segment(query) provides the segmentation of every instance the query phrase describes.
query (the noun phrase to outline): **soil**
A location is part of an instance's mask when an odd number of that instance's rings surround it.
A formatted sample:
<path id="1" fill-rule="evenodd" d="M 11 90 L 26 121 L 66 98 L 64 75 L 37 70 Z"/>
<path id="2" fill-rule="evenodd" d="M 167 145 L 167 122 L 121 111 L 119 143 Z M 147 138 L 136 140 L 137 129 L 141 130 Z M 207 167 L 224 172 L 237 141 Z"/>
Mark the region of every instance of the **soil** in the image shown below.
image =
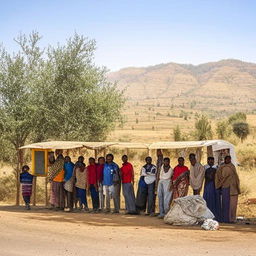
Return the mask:
<path id="1" fill-rule="evenodd" d="M 233 256 L 256 256 L 256 225 L 247 225 L 239 224 L 221 225 L 220 231 L 203 231 L 200 226 L 186 227 L 178 227 L 167 225 L 161 220 L 154 217 L 144 216 L 130 216 L 122 214 L 108 214 L 76 213 L 58 212 L 49 210 L 39 207 L 34 208 L 30 211 L 26 211 L 23 207 L 5 206 L 0 206 L 0 256 L 18 256 L 22 255 L 31 256 L 44 255 L 48 256 L 69 255 L 101 255 L 121 256 L 130 255 L 167 255 L 190 256 L 210 255 Z"/>

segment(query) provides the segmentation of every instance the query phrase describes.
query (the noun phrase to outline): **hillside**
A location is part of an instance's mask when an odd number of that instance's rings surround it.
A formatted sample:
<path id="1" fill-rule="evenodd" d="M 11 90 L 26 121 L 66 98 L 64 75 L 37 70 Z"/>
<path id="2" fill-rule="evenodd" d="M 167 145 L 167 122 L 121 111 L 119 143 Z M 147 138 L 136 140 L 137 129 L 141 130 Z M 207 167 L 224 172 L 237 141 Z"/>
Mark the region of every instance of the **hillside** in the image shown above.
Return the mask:
<path id="1" fill-rule="evenodd" d="M 215 115 L 225 115 L 237 111 L 256 112 L 256 64 L 229 59 L 230 60 L 222 60 L 218 62 L 212 62 L 199 65 L 191 65 L 172 63 L 163 64 L 147 67 L 137 68 L 133 67 L 121 69 L 120 71 L 110 73 L 108 77 L 110 81 L 117 81 L 119 89 L 125 89 L 128 100 L 128 106 L 141 104 L 151 106 L 171 106 L 174 108 L 181 108 L 192 109 L 209 112 Z"/>

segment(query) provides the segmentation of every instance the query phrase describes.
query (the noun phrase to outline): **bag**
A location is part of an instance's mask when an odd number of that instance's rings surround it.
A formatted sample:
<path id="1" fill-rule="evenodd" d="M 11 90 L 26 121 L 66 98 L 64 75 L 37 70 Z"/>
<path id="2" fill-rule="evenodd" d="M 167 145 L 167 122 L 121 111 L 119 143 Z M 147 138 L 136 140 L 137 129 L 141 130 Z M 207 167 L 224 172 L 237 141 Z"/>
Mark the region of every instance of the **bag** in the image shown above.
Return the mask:
<path id="1" fill-rule="evenodd" d="M 114 170 L 113 175 L 113 183 L 116 184 L 120 183 L 120 178 L 119 171 L 118 170 Z"/>

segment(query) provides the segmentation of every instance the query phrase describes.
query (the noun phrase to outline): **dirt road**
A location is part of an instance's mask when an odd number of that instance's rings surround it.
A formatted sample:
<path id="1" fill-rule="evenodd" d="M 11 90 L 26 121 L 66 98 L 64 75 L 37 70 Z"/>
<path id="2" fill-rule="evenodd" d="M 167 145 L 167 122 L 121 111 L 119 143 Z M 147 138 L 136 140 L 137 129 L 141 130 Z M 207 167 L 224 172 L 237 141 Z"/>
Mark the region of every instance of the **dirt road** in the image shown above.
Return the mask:
<path id="1" fill-rule="evenodd" d="M 102 256 L 107 255 L 115 256 L 136 255 L 152 255 L 156 256 L 161 255 L 196 256 L 205 255 L 238 256 L 256 256 L 256 226 L 228 225 L 222 226 L 220 231 L 204 231 L 197 227 L 175 227 L 164 224 L 163 221 L 152 217 L 103 214 L 73 213 L 55 212 L 37 208 L 29 212 L 25 211 L 21 208 L 6 206 L 0 206 L 0 256 L 18 256 L 22 255 L 31 256 L 43 255 L 47 256 L 84 255 L 98 255 Z"/>

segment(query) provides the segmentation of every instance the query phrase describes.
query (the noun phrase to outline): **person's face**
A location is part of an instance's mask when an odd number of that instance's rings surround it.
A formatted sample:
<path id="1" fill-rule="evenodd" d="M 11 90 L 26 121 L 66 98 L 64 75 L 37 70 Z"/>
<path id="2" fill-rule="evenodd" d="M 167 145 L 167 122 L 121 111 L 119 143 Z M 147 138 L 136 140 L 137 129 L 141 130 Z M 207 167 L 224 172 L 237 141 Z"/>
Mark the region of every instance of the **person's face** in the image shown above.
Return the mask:
<path id="1" fill-rule="evenodd" d="M 63 153 L 63 150 L 57 149 L 55 152 L 55 153 L 57 157 Z"/>
<path id="2" fill-rule="evenodd" d="M 128 161 L 128 160 L 127 156 L 123 156 L 122 159 L 123 163 L 127 163 Z"/>
<path id="3" fill-rule="evenodd" d="M 194 157 L 190 157 L 190 159 L 189 159 L 191 164 L 194 165 L 196 164 L 196 158 Z"/>
<path id="4" fill-rule="evenodd" d="M 209 166 L 213 166 L 214 164 L 214 159 L 208 159 L 208 164 Z"/>
<path id="5" fill-rule="evenodd" d="M 84 158 L 83 157 L 79 157 L 78 159 L 78 163 L 79 162 L 83 163 L 84 162 Z"/>
<path id="6" fill-rule="evenodd" d="M 66 163 L 71 162 L 71 161 L 70 157 L 66 156 L 64 160 L 65 162 Z"/>
<path id="7" fill-rule="evenodd" d="M 94 165 L 95 164 L 95 160 L 93 159 L 89 159 L 89 163 L 90 165 Z"/>
<path id="8" fill-rule="evenodd" d="M 151 164 L 152 163 L 152 159 L 151 158 L 147 158 L 146 161 L 147 164 Z"/>
<path id="9" fill-rule="evenodd" d="M 231 163 L 231 159 L 232 158 L 228 157 L 226 158 L 225 159 L 225 164 L 227 164 Z"/>
<path id="10" fill-rule="evenodd" d="M 166 159 L 165 161 L 164 159 L 164 166 L 169 166 L 170 165 L 170 161 Z"/>
<path id="11" fill-rule="evenodd" d="M 106 159 L 107 164 L 108 163 L 112 163 L 113 159 L 112 156 L 107 156 Z"/>
<path id="12" fill-rule="evenodd" d="M 184 166 L 184 159 L 180 158 L 178 159 L 178 163 L 180 166 Z"/>
<path id="13" fill-rule="evenodd" d="M 105 163 L 105 159 L 104 158 L 100 158 L 98 162 L 99 162 L 100 166 L 101 165 Z"/>

